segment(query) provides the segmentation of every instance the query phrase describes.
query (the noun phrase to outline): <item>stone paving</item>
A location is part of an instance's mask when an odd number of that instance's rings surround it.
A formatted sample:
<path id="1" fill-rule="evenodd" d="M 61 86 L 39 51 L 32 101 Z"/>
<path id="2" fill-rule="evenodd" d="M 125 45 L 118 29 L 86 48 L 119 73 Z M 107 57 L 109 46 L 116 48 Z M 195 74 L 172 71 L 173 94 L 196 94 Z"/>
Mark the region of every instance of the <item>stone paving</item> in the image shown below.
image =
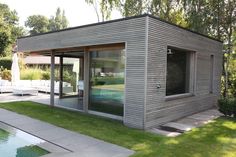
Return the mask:
<path id="1" fill-rule="evenodd" d="M 64 129 L 41 121 L 3 109 L 0 109 L 0 121 L 4 123 L 12 126 L 42 139 L 48 142 L 48 144 L 39 145 L 43 148 L 53 153 L 46 155 L 42 157 L 102 157 L 127 157 L 133 154 L 134 151 L 106 142 L 84 135 Z"/>
<path id="2" fill-rule="evenodd" d="M 14 95 L 11 93 L 2 93 L 4 94 L 0 94 L 0 103 L 8 102 L 23 101 L 31 101 L 47 105 L 51 104 L 50 103 L 50 94 L 42 93 L 38 93 L 38 95 L 22 95 L 24 96 L 18 95 Z M 82 100 L 77 98 L 78 97 L 74 97 L 59 99 L 59 95 L 55 95 L 55 99 L 54 97 L 55 102 L 55 106 L 65 108 L 73 109 L 77 110 L 81 110 L 83 109 Z"/>
<path id="3" fill-rule="evenodd" d="M 191 115 L 180 119 L 175 121 L 164 124 L 162 126 L 150 129 L 149 131 L 155 133 L 166 136 L 173 137 L 180 135 L 184 132 L 189 131 L 194 128 L 199 127 L 210 122 L 215 119 L 223 115 L 216 109 L 210 109 L 208 110 Z"/>

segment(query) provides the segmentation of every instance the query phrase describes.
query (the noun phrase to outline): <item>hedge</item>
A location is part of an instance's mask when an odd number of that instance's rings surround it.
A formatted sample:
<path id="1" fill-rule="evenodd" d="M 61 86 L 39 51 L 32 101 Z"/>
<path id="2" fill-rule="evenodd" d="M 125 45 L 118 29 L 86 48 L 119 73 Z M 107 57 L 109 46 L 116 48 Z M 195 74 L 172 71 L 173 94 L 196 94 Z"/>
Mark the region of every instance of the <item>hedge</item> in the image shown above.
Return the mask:
<path id="1" fill-rule="evenodd" d="M 0 67 L 4 67 L 2 68 L 5 69 L 11 70 L 12 60 L 11 58 L 7 57 L 2 57 L 4 58 L 0 58 Z"/>
<path id="2" fill-rule="evenodd" d="M 228 99 L 220 99 L 218 102 L 219 111 L 225 115 L 226 116 L 233 117 L 231 116 L 236 117 L 236 99 L 234 98 L 230 98 Z"/>

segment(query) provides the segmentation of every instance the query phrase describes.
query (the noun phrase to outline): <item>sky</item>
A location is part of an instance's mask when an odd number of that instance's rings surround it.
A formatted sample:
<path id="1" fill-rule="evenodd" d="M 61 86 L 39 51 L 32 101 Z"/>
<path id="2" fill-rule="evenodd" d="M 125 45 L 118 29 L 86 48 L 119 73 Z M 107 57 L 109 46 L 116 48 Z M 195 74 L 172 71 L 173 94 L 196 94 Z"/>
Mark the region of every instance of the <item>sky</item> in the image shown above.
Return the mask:
<path id="1" fill-rule="evenodd" d="M 91 6 L 85 3 L 85 0 L 0 0 L 0 4 L 1 3 L 7 4 L 10 8 L 12 11 L 14 8 L 17 12 L 20 19 L 19 20 L 20 25 L 23 26 L 28 16 L 33 15 L 39 15 L 37 14 L 43 15 L 49 18 L 49 17 L 54 16 L 57 8 L 59 7 L 63 10 L 65 10 L 65 14 L 69 22 L 69 27 L 83 25 L 97 22 L 97 17 L 94 10 L 93 6 Z M 119 12 L 118 11 L 114 11 L 111 18 L 114 19 L 121 18 L 121 16 Z"/>

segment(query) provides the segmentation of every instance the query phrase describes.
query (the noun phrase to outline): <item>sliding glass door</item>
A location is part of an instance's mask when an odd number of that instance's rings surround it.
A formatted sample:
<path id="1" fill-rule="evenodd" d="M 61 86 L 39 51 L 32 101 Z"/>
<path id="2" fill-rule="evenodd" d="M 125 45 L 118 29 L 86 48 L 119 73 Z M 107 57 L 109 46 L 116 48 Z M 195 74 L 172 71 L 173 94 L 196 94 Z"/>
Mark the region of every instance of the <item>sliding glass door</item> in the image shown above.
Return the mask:
<path id="1" fill-rule="evenodd" d="M 123 49 L 117 50 L 94 51 L 90 52 L 90 66 L 89 70 L 90 74 L 89 109 L 90 110 L 107 113 L 116 115 L 123 116 L 124 95 L 124 91 L 125 83 L 124 85 L 125 71 L 125 53 Z"/>

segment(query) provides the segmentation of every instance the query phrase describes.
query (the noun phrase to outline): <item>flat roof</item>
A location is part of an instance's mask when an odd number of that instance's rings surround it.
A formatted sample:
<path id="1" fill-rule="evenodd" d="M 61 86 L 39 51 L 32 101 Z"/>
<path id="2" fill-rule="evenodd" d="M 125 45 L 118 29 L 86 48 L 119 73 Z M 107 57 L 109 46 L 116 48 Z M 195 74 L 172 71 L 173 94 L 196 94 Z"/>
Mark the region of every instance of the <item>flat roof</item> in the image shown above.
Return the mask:
<path id="1" fill-rule="evenodd" d="M 150 17 L 160 21 L 177 27 L 182 29 L 205 37 L 219 42 L 224 42 L 222 41 L 217 39 L 209 36 L 192 30 L 175 24 L 159 18 L 159 17 L 154 16 L 149 14 L 141 14 L 143 15 L 134 16 L 123 18 L 112 20 L 101 22 L 95 23 L 84 25 L 73 27 L 71 27 L 64 29 L 54 31 L 44 32 L 46 33 L 41 33 L 33 35 L 23 36 L 18 38 L 18 39 L 37 36 L 48 34 L 59 32 L 70 30 L 71 30 L 87 27 L 99 25 L 110 23 L 122 21 L 127 20 L 143 17 Z"/>

